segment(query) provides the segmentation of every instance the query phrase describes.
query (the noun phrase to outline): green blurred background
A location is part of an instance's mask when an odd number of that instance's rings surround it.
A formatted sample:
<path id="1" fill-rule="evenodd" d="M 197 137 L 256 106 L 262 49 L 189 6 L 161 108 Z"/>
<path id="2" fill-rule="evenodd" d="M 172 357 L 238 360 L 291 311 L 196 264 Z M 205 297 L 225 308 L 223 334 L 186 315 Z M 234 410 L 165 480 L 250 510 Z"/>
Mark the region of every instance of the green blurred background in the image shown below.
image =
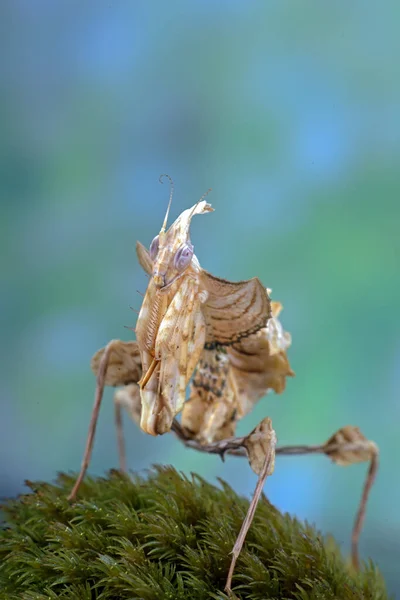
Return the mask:
<path id="1" fill-rule="evenodd" d="M 133 247 L 137 239 L 148 245 L 160 228 L 170 189 L 157 183 L 159 174 L 167 172 L 175 179 L 174 218 L 210 188 L 215 214 L 194 218 L 191 237 L 201 264 L 215 275 L 236 280 L 258 275 L 284 305 L 283 324 L 294 336 L 289 358 L 296 373 L 283 396 L 268 396 L 240 426 L 240 433 L 248 432 L 265 414 L 271 416 L 281 444 L 322 442 L 343 424 L 355 424 L 381 447 L 381 469 L 369 505 L 360 549 L 364 558 L 372 557 L 381 568 L 393 593 L 400 587 L 399 441 L 399 343 L 400 110 L 399 31 L 400 5 L 393 0 L 386 3 L 355 2 L 224 1 L 64 0 L 4 0 L 0 3 L 1 309 L 0 496 L 22 492 L 24 478 L 52 479 L 58 470 L 79 469 L 92 405 L 94 378 L 89 367 L 91 355 L 111 338 L 132 339 L 124 325 L 134 325 L 136 317 L 128 307 L 139 308 L 147 280 L 138 266 Z M 316 523 L 325 532 L 332 532 L 346 551 L 367 465 L 339 468 L 323 457 L 280 458 L 265 489 L 271 500 L 281 509 Z M 154 440 L 126 421 L 129 466 L 139 471 L 159 462 L 202 474 L 214 483 L 220 475 L 242 494 L 251 494 L 256 478 L 245 461 L 230 459 L 225 462 L 184 449 L 171 435 Z M 106 392 L 90 472 L 99 474 L 117 465 L 111 389 Z"/>

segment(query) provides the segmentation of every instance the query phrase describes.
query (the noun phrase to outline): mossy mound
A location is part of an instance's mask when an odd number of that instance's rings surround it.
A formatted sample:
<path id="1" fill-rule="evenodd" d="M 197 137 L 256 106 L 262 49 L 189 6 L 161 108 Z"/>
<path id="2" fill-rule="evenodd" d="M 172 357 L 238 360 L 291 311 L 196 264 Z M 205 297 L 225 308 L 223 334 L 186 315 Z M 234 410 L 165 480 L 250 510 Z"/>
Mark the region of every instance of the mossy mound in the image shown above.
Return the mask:
<path id="1" fill-rule="evenodd" d="M 228 485 L 222 482 L 220 490 L 195 475 L 190 480 L 171 468 L 157 468 L 146 478 L 135 476 L 132 480 L 114 471 L 107 478 L 87 479 L 82 486 L 77 503 L 71 504 L 65 499 L 74 482 L 74 476 L 59 475 L 57 485 L 28 483 L 34 493 L 10 501 L 4 508 L 7 521 L 0 533 L 0 598 L 10 600 L 51 600 L 58 598 L 73 600 L 114 599 L 158 600 L 162 599 L 181 600 L 228 599 L 223 591 L 230 562 L 230 553 L 248 506 L 248 501 L 237 496 Z M 260 504 L 235 571 L 232 588 L 239 599 L 266 600 L 290 599 L 303 600 L 385 600 L 387 596 L 382 578 L 372 564 L 365 565 L 361 574 L 352 573 L 336 548 L 326 547 L 316 529 L 278 512 L 264 497 Z"/>

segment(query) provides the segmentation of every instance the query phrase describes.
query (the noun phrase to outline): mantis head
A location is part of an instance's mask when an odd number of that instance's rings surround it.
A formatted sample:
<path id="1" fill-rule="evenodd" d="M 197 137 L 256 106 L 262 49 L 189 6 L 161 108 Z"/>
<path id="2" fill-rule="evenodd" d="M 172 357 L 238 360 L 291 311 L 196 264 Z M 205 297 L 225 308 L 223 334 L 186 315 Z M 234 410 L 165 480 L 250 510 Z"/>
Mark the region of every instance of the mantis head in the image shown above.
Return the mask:
<path id="1" fill-rule="evenodd" d="M 194 248 L 190 239 L 190 224 L 192 217 L 196 214 L 200 214 L 213 211 L 213 208 L 203 198 L 207 195 L 210 190 L 192 207 L 182 212 L 182 213 L 170 227 L 166 230 L 167 221 L 172 199 L 173 191 L 173 183 L 169 177 L 171 184 L 171 190 L 169 203 L 162 227 L 159 233 L 153 240 L 150 246 L 149 254 L 153 264 L 152 274 L 155 285 L 161 289 L 170 285 L 187 270 L 191 263 L 194 255 Z"/>

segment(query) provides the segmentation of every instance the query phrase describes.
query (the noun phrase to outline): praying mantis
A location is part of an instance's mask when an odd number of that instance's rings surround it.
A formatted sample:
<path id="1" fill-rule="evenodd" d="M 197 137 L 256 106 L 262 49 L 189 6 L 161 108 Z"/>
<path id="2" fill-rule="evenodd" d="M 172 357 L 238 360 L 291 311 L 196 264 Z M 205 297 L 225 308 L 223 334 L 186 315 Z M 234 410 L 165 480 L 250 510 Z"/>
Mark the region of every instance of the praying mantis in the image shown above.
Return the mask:
<path id="1" fill-rule="evenodd" d="M 167 230 L 167 223 L 173 196 L 173 181 L 168 177 L 170 183 L 170 197 L 162 227 L 147 249 L 138 241 L 136 248 L 139 263 L 150 278 L 135 327 L 136 341 L 125 342 L 115 339 L 94 355 L 91 365 L 97 379 L 95 398 L 81 470 L 69 498 L 74 500 L 90 462 L 99 411 L 105 385 L 118 387 L 114 397 L 116 427 L 121 471 L 127 470 L 122 422 L 122 409 L 126 411 L 145 433 L 155 436 L 172 431 L 186 446 L 200 451 L 218 454 L 223 458 L 228 454 L 247 457 L 253 470 L 258 476 L 258 482 L 245 519 L 234 546 L 225 588 L 230 595 L 235 565 L 254 515 L 266 478 L 273 473 L 276 455 L 323 453 L 341 466 L 369 460 L 370 465 L 352 535 L 352 561 L 354 568 L 359 569 L 358 541 L 365 515 L 367 499 L 378 468 L 378 449 L 375 443 L 366 439 L 357 427 L 346 426 L 334 434 L 326 443 L 319 446 L 298 446 L 276 447 L 277 439 L 271 420 L 267 417 L 247 436 L 235 437 L 236 423 L 252 410 L 256 403 L 271 390 L 280 393 L 284 391 L 287 378 L 294 375 L 287 357 L 287 351 L 291 344 L 291 336 L 283 328 L 278 317 L 282 308 L 279 302 L 271 301 L 271 292 L 257 277 L 235 283 L 213 276 L 201 267 L 190 238 L 190 223 L 193 216 L 213 212 L 212 206 L 205 200 L 208 192 L 193 206 L 182 213 Z M 176 418 L 181 412 L 181 422 Z"/>

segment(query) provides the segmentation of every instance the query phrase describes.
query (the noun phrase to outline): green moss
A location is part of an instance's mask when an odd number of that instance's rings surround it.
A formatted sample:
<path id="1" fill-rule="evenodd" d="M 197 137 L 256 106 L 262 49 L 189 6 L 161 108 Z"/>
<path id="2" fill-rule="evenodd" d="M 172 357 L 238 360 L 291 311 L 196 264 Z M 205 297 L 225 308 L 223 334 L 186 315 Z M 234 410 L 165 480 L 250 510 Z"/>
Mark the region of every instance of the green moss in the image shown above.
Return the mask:
<path id="1" fill-rule="evenodd" d="M 190 480 L 172 469 L 156 467 L 148 478 L 133 477 L 133 481 L 115 471 L 103 479 L 86 479 L 75 505 L 65 499 L 75 478 L 60 474 L 57 484 L 29 483 L 33 493 L 8 502 L 4 508 L 7 525 L 0 532 L 0 599 L 51 600 L 58 598 L 73 600 L 120 599 L 156 600 L 161 599 L 181 600 L 226 599 L 223 591 L 230 562 L 230 554 L 249 502 L 239 497 L 222 481 L 220 490 L 194 475 Z M 361 574 L 352 574 L 336 547 L 326 546 L 315 528 L 279 513 L 264 497 L 258 508 L 235 572 L 233 588 L 238 598 L 257 600 L 295 599 L 300 600 L 385 600 L 387 596 L 382 578 L 372 564 L 365 565 Z"/>

